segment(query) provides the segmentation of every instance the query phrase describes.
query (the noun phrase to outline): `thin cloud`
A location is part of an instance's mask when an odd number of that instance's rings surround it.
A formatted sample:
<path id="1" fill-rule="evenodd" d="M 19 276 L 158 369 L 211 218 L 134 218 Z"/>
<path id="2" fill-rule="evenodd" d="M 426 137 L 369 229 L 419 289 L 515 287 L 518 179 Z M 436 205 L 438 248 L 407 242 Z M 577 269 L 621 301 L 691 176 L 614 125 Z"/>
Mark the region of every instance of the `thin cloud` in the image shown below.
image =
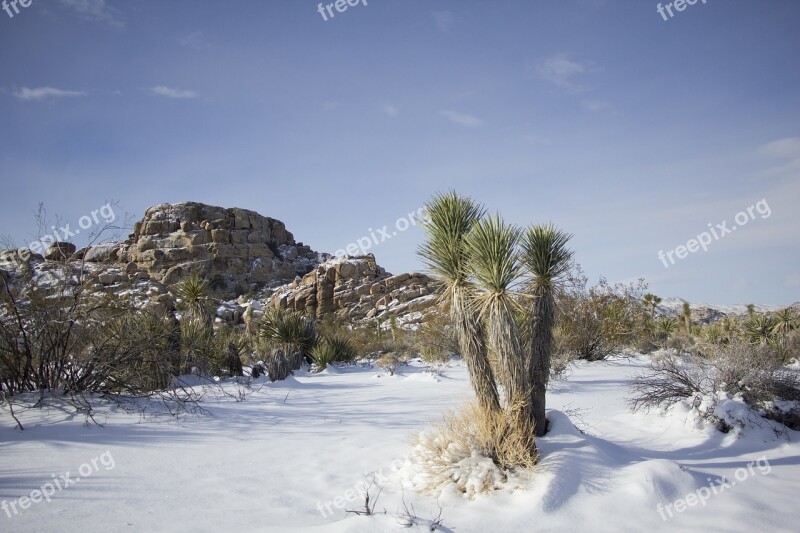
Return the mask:
<path id="1" fill-rule="evenodd" d="M 766 155 L 781 158 L 791 159 L 800 158 L 800 137 L 779 139 L 768 143 L 759 148 L 759 152 Z"/>
<path id="2" fill-rule="evenodd" d="M 176 89 L 160 85 L 152 88 L 151 91 L 153 94 L 170 98 L 181 99 L 189 99 L 198 98 L 199 94 L 193 91 Z"/>
<path id="3" fill-rule="evenodd" d="M 800 288 L 800 272 L 795 272 L 797 273 L 792 273 L 787 276 L 783 285 L 787 288 L 794 289 Z"/>
<path id="4" fill-rule="evenodd" d="M 342 107 L 343 103 L 339 101 L 334 100 L 332 101 L 326 101 L 321 104 L 324 109 L 328 111 L 333 111 L 338 109 Z"/>
<path id="5" fill-rule="evenodd" d="M 565 55 L 561 54 L 546 59 L 538 68 L 538 73 L 541 78 L 559 87 L 573 91 L 579 91 L 584 89 L 577 79 L 594 70 L 590 66 L 571 60 Z"/>
<path id="6" fill-rule="evenodd" d="M 545 137 L 534 135 L 523 135 L 522 139 L 524 143 L 533 146 L 551 146 L 551 140 Z"/>
<path id="7" fill-rule="evenodd" d="M 467 127 L 478 127 L 484 124 L 482 120 L 474 116 L 464 113 L 448 110 L 442 110 L 438 114 L 456 124 Z"/>
<path id="8" fill-rule="evenodd" d="M 33 88 L 23 87 L 12 94 L 17 98 L 24 101 L 40 101 L 50 99 L 55 99 L 69 97 L 79 97 L 87 95 L 86 93 L 77 91 L 66 90 L 50 87 L 43 87 Z"/>
<path id="9" fill-rule="evenodd" d="M 778 139 L 758 147 L 754 150 L 759 154 L 774 161 L 774 166 L 765 169 L 753 176 L 752 181 L 772 180 L 774 179 L 786 181 L 797 181 L 800 177 L 800 137 L 792 137 L 788 138 Z"/>
<path id="10" fill-rule="evenodd" d="M 119 11 L 106 5 L 105 0 L 59 0 L 62 5 L 76 12 L 82 18 L 88 20 L 104 22 L 116 26 L 121 26 L 125 25 L 119 15 Z"/>
<path id="11" fill-rule="evenodd" d="M 397 117 L 400 113 L 399 109 L 394 106 L 390 105 L 385 105 L 381 107 L 381 111 L 388 116 L 393 118 Z"/>
<path id="12" fill-rule="evenodd" d="M 608 103 L 602 101 L 592 100 L 584 100 L 582 103 L 583 107 L 588 111 L 593 112 L 597 112 L 607 108 L 608 107 Z"/>
<path id="13" fill-rule="evenodd" d="M 440 32 L 444 33 L 448 33 L 452 27 L 455 19 L 453 13 L 450 11 L 435 11 L 431 14 L 436 25 Z"/>
<path id="14" fill-rule="evenodd" d="M 207 41 L 203 31 L 196 31 L 180 36 L 178 39 L 178 43 L 182 46 L 194 49 L 199 51 L 202 50 L 206 50 L 212 48 L 212 47 Z"/>

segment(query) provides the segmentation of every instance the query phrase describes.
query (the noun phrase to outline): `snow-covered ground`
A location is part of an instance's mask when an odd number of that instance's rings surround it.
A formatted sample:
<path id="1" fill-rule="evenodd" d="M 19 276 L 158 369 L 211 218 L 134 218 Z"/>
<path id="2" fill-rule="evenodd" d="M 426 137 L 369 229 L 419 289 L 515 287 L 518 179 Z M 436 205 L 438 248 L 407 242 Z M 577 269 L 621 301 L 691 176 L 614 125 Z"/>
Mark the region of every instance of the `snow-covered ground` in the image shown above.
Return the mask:
<path id="1" fill-rule="evenodd" d="M 548 396 L 552 431 L 538 442 L 543 460 L 530 477 L 500 491 L 470 499 L 459 494 L 421 495 L 404 486 L 403 458 L 410 454 L 410 437 L 470 396 L 465 368 L 457 362 L 436 378 L 419 366 L 405 367 L 403 375 L 389 376 L 367 366 L 331 369 L 317 375 L 301 373 L 281 383 L 257 383 L 247 401 L 209 394 L 203 403 L 210 415 L 151 419 L 104 407 L 98 419 L 105 426 L 84 425 L 84 420 L 55 409 L 27 411 L 21 415 L 26 431 L 18 432 L 5 409 L 0 418 L 0 531 L 158 532 L 163 531 L 272 531 L 365 532 L 404 530 L 401 517 L 406 507 L 424 520 L 441 515 L 442 531 L 471 532 L 588 531 L 800 531 L 800 444 L 800 432 L 777 435 L 767 427 L 727 436 L 693 423 L 686 409 L 677 408 L 667 414 L 630 414 L 625 401 L 631 376 L 646 365 L 646 357 L 576 365 L 567 381 L 555 382 Z M 359 516 L 344 512 L 364 506 L 355 491 L 374 478 L 373 499 L 381 487 L 375 510 L 387 515 Z M 427 531 L 429 522 L 421 521 L 410 530 Z"/>

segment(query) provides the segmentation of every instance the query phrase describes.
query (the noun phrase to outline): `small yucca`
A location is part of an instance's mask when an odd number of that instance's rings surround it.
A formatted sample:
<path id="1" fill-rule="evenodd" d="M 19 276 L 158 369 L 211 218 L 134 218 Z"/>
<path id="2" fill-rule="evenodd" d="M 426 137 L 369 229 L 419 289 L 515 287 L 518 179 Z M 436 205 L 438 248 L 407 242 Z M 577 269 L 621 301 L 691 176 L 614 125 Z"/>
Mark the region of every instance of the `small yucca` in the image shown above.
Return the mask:
<path id="1" fill-rule="evenodd" d="M 296 312 L 278 309 L 270 309 L 264 315 L 261 325 L 261 333 L 262 337 L 280 345 L 288 357 L 293 370 L 300 368 L 305 357 L 318 341 L 318 336 L 315 321 Z"/>
<path id="2" fill-rule="evenodd" d="M 318 372 L 323 370 L 330 364 L 339 362 L 344 363 L 350 362 L 355 359 L 357 352 L 352 342 L 347 338 L 343 336 L 332 335 L 325 337 L 309 350 L 309 356 L 315 361 Z"/>

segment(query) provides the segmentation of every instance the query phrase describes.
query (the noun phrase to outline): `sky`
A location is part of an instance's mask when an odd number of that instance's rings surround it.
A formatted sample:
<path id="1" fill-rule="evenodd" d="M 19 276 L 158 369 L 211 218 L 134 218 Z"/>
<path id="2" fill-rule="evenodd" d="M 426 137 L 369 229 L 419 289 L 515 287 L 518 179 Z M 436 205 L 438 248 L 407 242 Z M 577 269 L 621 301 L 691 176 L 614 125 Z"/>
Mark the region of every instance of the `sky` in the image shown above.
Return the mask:
<path id="1" fill-rule="evenodd" d="M 167 202 L 193 201 L 251 209 L 284 222 L 297 239 L 319 251 L 334 252 L 360 240 L 386 269 L 395 273 L 424 269 L 416 253 L 425 233 L 407 217 L 436 193 L 455 189 L 519 226 L 552 222 L 571 234 L 575 257 L 591 280 L 630 281 L 645 277 L 653 293 L 697 302 L 789 305 L 800 298 L 800 1 L 785 0 L 700 0 L 679 10 L 671 3 L 649 0 L 361 0 L 343 11 L 307 0 L 31 0 L 28 7 L 6 0 L 8 11 L 0 10 L 0 236 L 20 246 L 42 237 L 34 215 L 42 202 L 50 220 L 88 228 L 71 239 L 80 246 L 89 232 L 91 214 L 110 202 L 123 239 L 149 206 Z"/>

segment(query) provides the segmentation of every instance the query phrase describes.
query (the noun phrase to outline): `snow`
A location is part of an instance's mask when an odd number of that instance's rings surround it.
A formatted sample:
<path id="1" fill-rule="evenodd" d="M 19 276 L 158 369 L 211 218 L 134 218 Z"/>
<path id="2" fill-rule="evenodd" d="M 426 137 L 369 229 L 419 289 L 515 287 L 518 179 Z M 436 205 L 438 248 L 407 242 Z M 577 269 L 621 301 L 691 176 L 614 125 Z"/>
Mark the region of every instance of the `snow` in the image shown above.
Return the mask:
<path id="1" fill-rule="evenodd" d="M 625 402 L 631 377 L 645 368 L 649 359 L 639 356 L 575 365 L 568 380 L 554 382 L 548 396 L 550 433 L 538 441 L 541 461 L 535 470 L 486 494 L 465 494 L 451 488 L 436 495 L 415 493 L 403 479 L 413 437 L 471 396 L 463 362 L 454 361 L 435 379 L 416 361 L 391 378 L 368 366 L 344 366 L 314 374 L 303 371 L 281 383 L 255 380 L 246 401 L 238 401 L 236 383 L 224 383 L 228 395 L 208 391 L 203 400 L 206 416 L 157 417 L 128 414 L 106 405 L 97 411 L 101 428 L 56 408 L 18 412 L 26 431 L 16 431 L 5 406 L 0 414 L 0 504 L 18 500 L 69 471 L 74 478 L 81 468 L 88 474 L 70 486 L 10 517 L 0 509 L 0 531 L 204 531 L 286 531 L 335 532 L 428 531 L 441 509 L 442 531 L 471 532 L 588 531 L 799 531 L 796 497 L 800 488 L 799 432 L 774 433 L 768 424 L 723 434 L 693 418 L 694 403 L 682 403 L 667 411 L 631 414 Z M 387 514 L 360 516 L 344 512 L 364 507 L 360 491 L 372 481 L 372 502 L 381 488 L 374 511 Z M 735 398 L 726 398 L 717 405 L 741 418 L 744 405 Z M 470 469 L 493 481 L 492 468 L 475 457 Z M 420 518 L 410 528 L 404 516 L 406 507 Z"/>
<path id="2" fill-rule="evenodd" d="M 692 309 L 703 308 L 703 307 L 716 310 L 729 316 L 744 315 L 748 314 L 748 304 L 735 304 L 731 305 L 713 304 L 698 302 L 689 302 Z M 673 317 L 682 314 L 683 310 L 683 305 L 688 302 L 681 298 L 663 298 L 662 302 L 656 308 L 660 314 Z M 781 310 L 784 307 L 773 305 L 754 304 L 754 311 L 760 313 L 769 313 Z"/>

